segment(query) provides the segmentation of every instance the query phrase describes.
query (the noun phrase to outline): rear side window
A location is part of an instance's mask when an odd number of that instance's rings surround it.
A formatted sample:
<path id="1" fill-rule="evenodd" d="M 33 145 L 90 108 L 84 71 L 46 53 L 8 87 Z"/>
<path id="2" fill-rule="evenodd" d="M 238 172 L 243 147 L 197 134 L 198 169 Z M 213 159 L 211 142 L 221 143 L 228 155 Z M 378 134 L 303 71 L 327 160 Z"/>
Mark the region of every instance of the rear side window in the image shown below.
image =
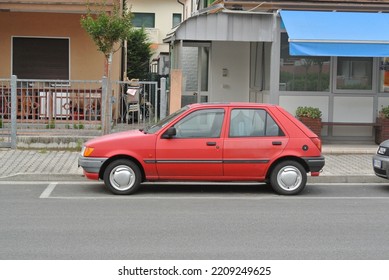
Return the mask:
<path id="1" fill-rule="evenodd" d="M 272 136 L 283 136 L 285 135 L 281 129 L 271 116 L 270 116 L 266 110 L 262 109 L 233 109 L 231 113 L 229 137 L 249 137 Z"/>

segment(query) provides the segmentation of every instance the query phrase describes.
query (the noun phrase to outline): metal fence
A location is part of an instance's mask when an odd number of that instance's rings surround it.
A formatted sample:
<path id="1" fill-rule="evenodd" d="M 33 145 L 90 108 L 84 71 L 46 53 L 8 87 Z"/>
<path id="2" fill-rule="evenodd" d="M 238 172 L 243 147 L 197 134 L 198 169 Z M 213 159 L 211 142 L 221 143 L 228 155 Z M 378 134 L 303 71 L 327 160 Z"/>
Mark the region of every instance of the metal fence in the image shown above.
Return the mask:
<path id="1" fill-rule="evenodd" d="M 12 105 L 11 98 L 12 94 L 7 90 L 11 88 L 11 80 L 4 79 L 0 79 L 0 147 L 10 147 L 14 148 L 16 145 L 16 137 L 15 132 L 12 128 L 11 118 L 16 120 L 15 113 L 16 111 L 12 113 L 13 109 L 15 109 Z"/>
<path id="2" fill-rule="evenodd" d="M 160 82 L 130 81 L 125 82 L 117 81 L 109 83 L 105 77 L 101 80 L 32 80 L 18 79 L 14 76 L 10 79 L 0 79 L 0 147 L 16 146 L 11 142 L 16 140 L 16 135 L 38 135 L 46 133 L 53 135 L 102 135 L 105 123 L 107 126 L 106 133 L 143 127 L 154 124 L 159 118 L 166 116 L 167 99 L 166 94 L 166 79 L 162 78 Z M 16 132 L 11 132 L 13 127 Z M 105 106 L 109 106 L 106 112 Z"/>

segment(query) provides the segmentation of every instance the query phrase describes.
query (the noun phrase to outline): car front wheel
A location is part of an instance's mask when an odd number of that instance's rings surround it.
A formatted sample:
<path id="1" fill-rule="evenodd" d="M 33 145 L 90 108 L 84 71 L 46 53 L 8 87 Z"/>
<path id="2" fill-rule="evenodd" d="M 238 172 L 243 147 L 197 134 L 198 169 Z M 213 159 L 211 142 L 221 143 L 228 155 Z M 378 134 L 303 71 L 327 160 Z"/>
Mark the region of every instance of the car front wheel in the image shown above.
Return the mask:
<path id="1" fill-rule="evenodd" d="M 282 195 L 294 195 L 300 193 L 305 187 L 307 180 L 307 175 L 305 170 L 301 164 L 295 161 L 289 160 L 288 161 L 284 161 L 277 164 L 270 175 L 270 183 L 274 191 Z"/>
<path id="2" fill-rule="evenodd" d="M 140 186 L 141 182 L 141 172 L 137 164 L 132 161 L 125 159 L 120 159 L 112 162 L 108 165 L 104 173 L 103 177 L 105 185 L 109 190 L 115 194 L 124 195 L 131 194 L 137 191 Z"/>

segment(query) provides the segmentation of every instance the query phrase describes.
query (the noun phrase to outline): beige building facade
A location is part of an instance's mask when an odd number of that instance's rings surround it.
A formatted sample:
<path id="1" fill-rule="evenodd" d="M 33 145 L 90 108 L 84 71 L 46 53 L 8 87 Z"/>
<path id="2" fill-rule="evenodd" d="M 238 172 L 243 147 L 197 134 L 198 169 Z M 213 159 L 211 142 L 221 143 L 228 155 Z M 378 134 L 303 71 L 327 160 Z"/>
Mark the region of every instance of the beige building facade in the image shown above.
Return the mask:
<path id="1" fill-rule="evenodd" d="M 99 80 L 103 77 L 104 63 L 104 58 L 97 48 L 92 40 L 80 24 L 81 17 L 87 10 L 86 1 L 64 1 L 48 0 L 44 1 L 30 0 L 27 5 L 25 1 L 0 1 L 0 78 L 8 78 L 15 73 L 19 78 L 30 79 L 53 79 L 76 80 Z M 111 75 L 112 80 L 121 80 L 121 52 L 117 51 L 113 58 Z M 112 9 L 112 1 L 106 1 L 106 9 Z"/>

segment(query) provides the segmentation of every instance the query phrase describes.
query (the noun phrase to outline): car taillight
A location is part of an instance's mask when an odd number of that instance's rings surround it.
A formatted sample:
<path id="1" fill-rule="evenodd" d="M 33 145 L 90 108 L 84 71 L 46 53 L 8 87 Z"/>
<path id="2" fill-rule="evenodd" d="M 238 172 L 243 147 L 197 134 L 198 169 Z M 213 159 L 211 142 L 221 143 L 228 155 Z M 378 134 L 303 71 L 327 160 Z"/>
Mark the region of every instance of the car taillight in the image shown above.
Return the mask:
<path id="1" fill-rule="evenodd" d="M 321 153 L 322 149 L 322 143 L 320 139 L 321 138 L 316 137 L 312 137 L 314 138 L 310 138 L 311 140 L 316 146 L 319 150 Z"/>

